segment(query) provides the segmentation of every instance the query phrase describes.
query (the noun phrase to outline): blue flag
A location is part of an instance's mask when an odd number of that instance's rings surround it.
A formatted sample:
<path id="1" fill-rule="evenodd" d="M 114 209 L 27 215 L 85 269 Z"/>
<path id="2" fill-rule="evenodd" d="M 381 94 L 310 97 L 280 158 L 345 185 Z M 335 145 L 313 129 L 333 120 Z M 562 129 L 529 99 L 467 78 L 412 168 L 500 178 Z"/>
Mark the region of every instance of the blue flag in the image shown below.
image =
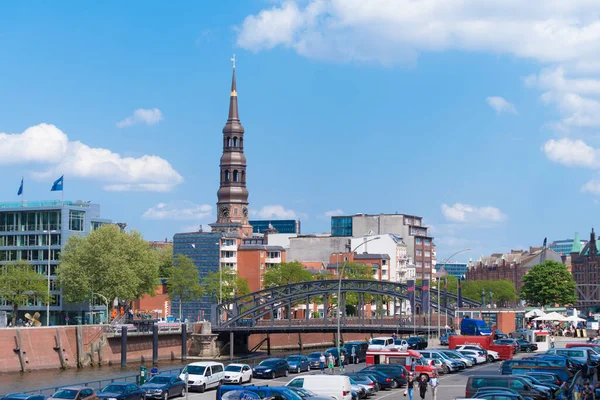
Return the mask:
<path id="1" fill-rule="evenodd" d="M 51 191 L 62 191 L 63 189 L 63 179 L 64 175 L 63 175 L 55 181 L 54 182 L 52 186 Z"/>
<path id="2" fill-rule="evenodd" d="M 20 186 L 18 190 L 18 191 L 17 195 L 21 196 L 23 192 L 23 188 L 24 184 L 23 178 L 22 178 Z"/>

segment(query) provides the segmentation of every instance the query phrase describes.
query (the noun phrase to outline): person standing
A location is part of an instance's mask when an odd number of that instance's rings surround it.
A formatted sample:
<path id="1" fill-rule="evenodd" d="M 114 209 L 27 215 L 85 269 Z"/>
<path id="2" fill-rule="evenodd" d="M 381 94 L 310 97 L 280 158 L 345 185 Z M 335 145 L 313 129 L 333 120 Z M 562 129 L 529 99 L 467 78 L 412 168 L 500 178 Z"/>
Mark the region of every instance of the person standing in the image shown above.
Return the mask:
<path id="1" fill-rule="evenodd" d="M 594 396 L 594 392 L 591 386 L 589 381 L 587 381 L 586 380 L 585 385 L 582 391 L 582 400 L 593 400 Z"/>
<path id="2" fill-rule="evenodd" d="M 429 381 L 429 384 L 431 388 L 432 392 L 432 398 L 433 400 L 437 400 L 437 389 L 439 384 L 439 380 L 436 372 L 435 371 Z"/>
<path id="3" fill-rule="evenodd" d="M 319 358 L 319 362 L 321 373 L 324 374 L 324 371 L 326 362 L 326 358 L 324 354 L 322 352 Z"/>
<path id="4" fill-rule="evenodd" d="M 335 361 L 334 355 L 330 353 L 328 357 L 328 367 L 331 375 L 335 374 L 334 373 Z"/>
<path id="5" fill-rule="evenodd" d="M 339 363 L 340 373 L 344 373 L 345 356 L 343 352 L 340 354 Z"/>
<path id="6" fill-rule="evenodd" d="M 404 393 L 405 396 L 408 395 L 408 399 L 411 400 L 413 400 L 413 394 L 415 383 L 414 375 L 410 372 L 409 373 L 407 387 Z"/>
<path id="7" fill-rule="evenodd" d="M 419 388 L 421 400 L 425 400 L 425 397 L 427 392 L 428 386 L 427 377 L 426 375 L 422 375 L 420 380 L 419 383 Z"/>
<path id="8" fill-rule="evenodd" d="M 576 400 L 580 400 L 580 394 L 581 390 L 580 385 L 581 384 L 577 383 L 573 386 L 573 399 Z"/>

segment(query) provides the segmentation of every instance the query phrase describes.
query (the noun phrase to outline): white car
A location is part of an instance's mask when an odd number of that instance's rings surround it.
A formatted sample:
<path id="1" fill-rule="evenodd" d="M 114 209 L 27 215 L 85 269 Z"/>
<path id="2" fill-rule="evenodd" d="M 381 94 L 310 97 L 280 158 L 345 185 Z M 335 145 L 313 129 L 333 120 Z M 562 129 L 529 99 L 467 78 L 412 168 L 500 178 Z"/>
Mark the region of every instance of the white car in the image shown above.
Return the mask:
<path id="1" fill-rule="evenodd" d="M 390 350 L 395 348 L 394 339 L 395 338 L 389 337 L 377 337 L 371 339 L 369 344 L 368 346 L 368 350 Z"/>
<path id="2" fill-rule="evenodd" d="M 459 350 L 458 352 L 461 354 L 471 357 L 475 359 L 477 364 L 479 364 L 487 362 L 487 358 L 484 353 L 479 351 L 473 350 Z"/>
<path id="3" fill-rule="evenodd" d="M 440 350 L 440 351 L 448 356 L 452 359 L 462 362 L 466 365 L 467 369 L 473 367 L 474 363 L 474 361 L 469 357 L 467 357 L 455 350 Z"/>
<path id="4" fill-rule="evenodd" d="M 407 351 L 409 346 L 408 342 L 404 339 L 395 339 L 394 344 L 396 349 L 400 351 Z"/>
<path id="5" fill-rule="evenodd" d="M 497 352 L 490 350 L 486 350 L 481 347 L 477 345 L 471 345 L 473 344 L 469 345 L 465 345 L 457 346 L 455 350 L 457 351 L 464 350 L 469 350 L 482 351 L 486 352 L 488 361 L 491 362 L 500 360 L 499 354 Z"/>
<path id="6" fill-rule="evenodd" d="M 187 377 L 188 391 L 194 390 L 198 390 L 202 393 L 208 388 L 220 386 L 224 378 L 224 367 L 222 363 L 214 362 L 193 362 L 195 363 L 188 364 L 182 371 L 179 378 L 185 381 Z"/>
<path id="7" fill-rule="evenodd" d="M 252 370 L 250 366 L 246 364 L 237 364 L 233 363 L 226 366 L 224 370 L 224 376 L 223 383 L 236 383 L 240 384 L 245 383 L 250 383 L 252 380 Z"/>

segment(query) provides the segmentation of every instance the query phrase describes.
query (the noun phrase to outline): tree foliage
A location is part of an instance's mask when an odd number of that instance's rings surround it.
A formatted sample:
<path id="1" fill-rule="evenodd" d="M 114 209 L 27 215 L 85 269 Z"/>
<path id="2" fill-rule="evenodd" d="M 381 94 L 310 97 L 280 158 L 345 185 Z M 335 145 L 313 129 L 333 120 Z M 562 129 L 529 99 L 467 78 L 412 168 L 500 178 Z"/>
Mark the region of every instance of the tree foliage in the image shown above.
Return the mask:
<path id="1" fill-rule="evenodd" d="M 170 272 L 174 262 L 173 255 L 173 247 L 170 243 L 168 246 L 160 247 L 155 250 L 158 261 L 159 267 L 159 278 L 167 278 L 170 276 Z"/>
<path id="2" fill-rule="evenodd" d="M 168 295 L 171 300 L 175 299 L 179 299 L 179 319 L 182 320 L 182 302 L 188 301 L 202 297 L 203 289 L 200 283 L 198 271 L 192 259 L 182 254 L 178 254 L 174 261 L 174 265 L 170 268 L 167 283 Z"/>
<path id="3" fill-rule="evenodd" d="M 523 286 L 521 290 L 521 297 L 530 304 L 540 306 L 569 305 L 577 302 L 576 289 L 576 285 L 572 275 L 564 264 L 551 260 L 547 260 L 542 263 L 535 265 L 523 278 Z"/>
<path id="4" fill-rule="evenodd" d="M 211 297 L 214 301 L 218 302 L 221 294 L 222 294 L 222 301 L 228 301 L 236 297 L 243 296 L 251 292 L 250 291 L 247 279 L 239 277 L 236 271 L 228 267 L 222 267 L 221 271 L 209 272 L 205 277 L 202 282 L 203 289 L 205 294 Z"/>
<path id="5" fill-rule="evenodd" d="M 13 327 L 16 323 L 18 310 L 20 305 L 26 302 L 33 297 L 41 298 L 45 304 L 50 300 L 48 294 L 47 278 L 35 271 L 32 265 L 24 261 L 14 261 L 0 267 L 0 298 L 5 300 L 12 305 L 13 309 L 12 321 Z"/>
<path id="6" fill-rule="evenodd" d="M 509 302 L 513 302 L 517 300 L 516 290 L 513 283 L 508 280 L 498 280 L 494 281 L 488 280 L 477 280 L 473 281 L 465 281 L 463 284 L 463 297 L 471 299 L 480 302 L 482 298 L 481 295 L 482 290 L 484 290 L 487 304 L 489 301 L 489 292 L 492 291 L 493 298 L 493 302 L 497 304 L 503 304 Z"/>
<path id="7" fill-rule="evenodd" d="M 297 261 L 286 263 L 280 263 L 270 268 L 264 275 L 264 286 L 267 288 L 300 282 L 309 281 L 313 281 L 313 275 L 310 271 L 306 270 L 302 264 Z"/>
<path id="8" fill-rule="evenodd" d="M 89 298 L 92 292 L 100 293 L 110 300 L 117 298 L 122 300 L 129 301 L 139 298 L 145 294 L 154 295 L 156 286 L 158 282 L 158 272 L 159 268 L 157 254 L 137 231 L 126 232 L 114 225 L 105 225 L 83 237 L 74 235 L 69 238 L 61 254 L 61 261 L 57 271 L 58 281 L 63 290 L 63 294 L 66 299 L 73 302 L 83 301 Z"/>

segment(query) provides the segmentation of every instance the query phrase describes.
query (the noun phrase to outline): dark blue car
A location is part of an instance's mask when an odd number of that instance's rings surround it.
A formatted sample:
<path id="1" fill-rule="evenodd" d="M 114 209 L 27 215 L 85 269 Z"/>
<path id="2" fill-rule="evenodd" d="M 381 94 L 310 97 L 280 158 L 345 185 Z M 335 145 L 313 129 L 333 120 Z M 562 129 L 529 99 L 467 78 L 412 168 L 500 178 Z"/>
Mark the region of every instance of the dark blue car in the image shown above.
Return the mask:
<path id="1" fill-rule="evenodd" d="M 171 397 L 176 396 L 184 397 L 186 393 L 186 385 L 184 381 L 180 379 L 178 375 L 160 374 L 154 376 L 147 382 L 140 386 L 145 391 L 145 397 L 148 398 L 166 400 Z"/>
<path id="2" fill-rule="evenodd" d="M 299 373 L 305 371 L 309 371 L 310 369 L 309 359 L 303 355 L 291 355 L 286 358 L 287 363 L 288 361 L 290 371 Z"/>
<path id="3" fill-rule="evenodd" d="M 263 361 L 257 366 L 253 370 L 253 377 L 265 379 L 266 378 L 274 379 L 277 377 L 288 376 L 289 372 L 289 366 L 288 362 L 284 359 L 278 358 L 271 358 Z"/>
<path id="4" fill-rule="evenodd" d="M 46 396 L 34 394 L 18 393 L 10 393 L 1 398 L 3 400 L 45 400 Z"/>
<path id="5" fill-rule="evenodd" d="M 97 392 L 98 399 L 105 399 L 128 400 L 143 400 L 145 397 L 145 391 L 137 385 L 133 383 L 119 382 L 115 382 L 110 384 L 105 387 L 99 392 Z"/>

